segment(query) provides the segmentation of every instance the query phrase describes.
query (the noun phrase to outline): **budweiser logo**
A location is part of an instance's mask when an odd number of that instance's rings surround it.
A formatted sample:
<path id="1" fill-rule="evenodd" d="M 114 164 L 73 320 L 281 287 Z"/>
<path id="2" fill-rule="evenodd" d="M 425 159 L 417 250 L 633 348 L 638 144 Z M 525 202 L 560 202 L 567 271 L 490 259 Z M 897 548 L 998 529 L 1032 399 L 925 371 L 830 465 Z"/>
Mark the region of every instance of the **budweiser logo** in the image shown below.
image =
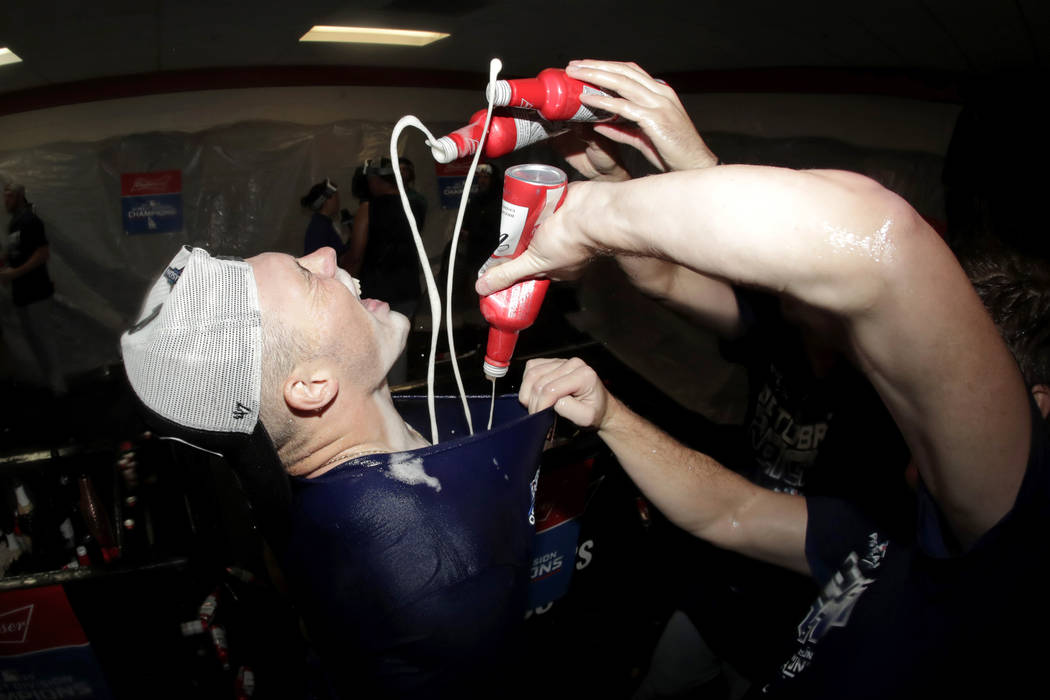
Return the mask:
<path id="1" fill-rule="evenodd" d="M 25 642 L 34 605 L 30 604 L 0 614 L 0 644 L 19 644 Z"/>
<path id="2" fill-rule="evenodd" d="M 136 194 L 145 191 L 152 192 L 171 189 L 171 177 L 167 175 L 150 177 L 141 176 L 135 178 L 130 189 L 130 194 Z"/>

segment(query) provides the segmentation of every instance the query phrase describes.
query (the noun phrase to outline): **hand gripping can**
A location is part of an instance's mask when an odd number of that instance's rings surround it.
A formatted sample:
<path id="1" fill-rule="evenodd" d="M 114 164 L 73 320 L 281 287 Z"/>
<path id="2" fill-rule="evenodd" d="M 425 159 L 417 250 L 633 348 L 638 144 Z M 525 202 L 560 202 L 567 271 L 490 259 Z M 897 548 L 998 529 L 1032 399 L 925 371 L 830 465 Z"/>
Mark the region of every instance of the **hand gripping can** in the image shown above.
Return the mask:
<path id="1" fill-rule="evenodd" d="M 567 175 L 557 167 L 539 164 L 524 164 L 511 167 L 505 172 L 499 241 L 496 249 L 480 269 L 479 277 L 492 266 L 517 257 L 528 247 L 536 228 L 558 208 L 564 199 L 567 183 Z M 490 327 L 483 368 L 486 375 L 494 379 L 505 375 L 520 331 L 532 325 L 536 318 L 550 280 L 525 280 L 499 292 L 480 298 L 480 308 Z"/>

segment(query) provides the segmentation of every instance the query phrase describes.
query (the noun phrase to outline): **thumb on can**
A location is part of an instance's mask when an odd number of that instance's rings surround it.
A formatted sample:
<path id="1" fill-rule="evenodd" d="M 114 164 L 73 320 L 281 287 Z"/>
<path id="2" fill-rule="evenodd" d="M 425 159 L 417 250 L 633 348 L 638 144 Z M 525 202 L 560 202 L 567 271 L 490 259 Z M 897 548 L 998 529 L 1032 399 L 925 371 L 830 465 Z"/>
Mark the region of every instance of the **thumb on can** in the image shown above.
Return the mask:
<path id="1" fill-rule="evenodd" d="M 526 250 L 516 258 L 491 268 L 481 277 L 477 281 L 475 287 L 477 293 L 481 296 L 486 296 L 504 289 L 525 278 L 536 276 L 542 270 L 535 257 L 530 250 Z"/>

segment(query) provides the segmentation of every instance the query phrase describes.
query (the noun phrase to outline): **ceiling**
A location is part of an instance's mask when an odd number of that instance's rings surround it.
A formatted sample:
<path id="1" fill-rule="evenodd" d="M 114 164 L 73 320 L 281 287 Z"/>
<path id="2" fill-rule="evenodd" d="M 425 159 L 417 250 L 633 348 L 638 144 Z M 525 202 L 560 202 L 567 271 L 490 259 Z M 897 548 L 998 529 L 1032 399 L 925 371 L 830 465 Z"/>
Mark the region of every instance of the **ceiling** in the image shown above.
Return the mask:
<path id="1" fill-rule="evenodd" d="M 242 77 L 257 67 L 355 66 L 363 76 L 372 68 L 394 68 L 396 73 L 452 71 L 483 75 L 492 56 L 503 59 L 505 76 L 523 76 L 582 57 L 634 60 L 655 74 L 800 68 L 884 74 L 889 73 L 975 75 L 1015 69 L 1045 68 L 1050 58 L 1050 3 L 1045 0 L 881 0 L 877 2 L 746 0 L 611 2 L 484 2 L 480 0 L 367 0 L 359 2 L 304 0 L 277 3 L 258 0 L 5 0 L 0 5 L 0 42 L 22 57 L 23 63 L 0 67 L 0 100 L 46 90 L 58 92 L 79 81 L 205 69 L 237 69 Z M 453 36 L 423 48 L 302 44 L 297 39 L 314 24 L 350 24 L 440 30 Z"/>

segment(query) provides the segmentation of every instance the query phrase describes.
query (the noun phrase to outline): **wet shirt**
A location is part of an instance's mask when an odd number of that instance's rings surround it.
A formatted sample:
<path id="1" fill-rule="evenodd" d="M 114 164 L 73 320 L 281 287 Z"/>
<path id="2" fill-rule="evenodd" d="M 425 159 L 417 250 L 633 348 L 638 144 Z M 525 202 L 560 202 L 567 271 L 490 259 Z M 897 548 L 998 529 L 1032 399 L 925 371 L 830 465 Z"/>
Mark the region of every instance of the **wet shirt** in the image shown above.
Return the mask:
<path id="1" fill-rule="evenodd" d="M 1050 563 L 1050 547 L 1045 534 L 1050 524 L 1050 453 L 1046 426 L 1033 406 L 1033 438 L 1026 474 L 1012 510 L 964 554 L 957 554 L 950 532 L 930 495 L 922 488 L 919 527 L 915 541 L 891 539 L 879 525 L 842 501 L 808 496 L 807 559 L 822 592 L 796 630 L 795 649 L 767 685 L 756 686 L 753 697 L 850 698 L 951 697 L 1019 697 L 1009 692 L 1025 687 L 1035 679 L 1044 645 L 1028 636 L 1045 634 L 1050 608 L 1044 589 Z"/>
<path id="2" fill-rule="evenodd" d="M 503 684 L 502 672 L 516 661 L 514 652 L 525 610 L 533 529 L 530 520 L 539 459 L 550 416 L 524 416 L 524 410 L 508 427 L 410 452 L 358 457 L 314 479 L 293 479 L 294 502 L 288 571 L 310 633 L 344 693 L 365 697 L 463 697 Z"/>
<path id="3" fill-rule="evenodd" d="M 9 223 L 7 254 L 7 265 L 12 268 L 19 267 L 27 262 L 38 249 L 48 245 L 43 223 L 33 212 L 31 206 L 25 206 L 13 215 Z M 16 279 L 12 280 L 12 301 L 17 306 L 24 306 L 51 297 L 55 289 L 44 264 L 37 267 Z"/>

